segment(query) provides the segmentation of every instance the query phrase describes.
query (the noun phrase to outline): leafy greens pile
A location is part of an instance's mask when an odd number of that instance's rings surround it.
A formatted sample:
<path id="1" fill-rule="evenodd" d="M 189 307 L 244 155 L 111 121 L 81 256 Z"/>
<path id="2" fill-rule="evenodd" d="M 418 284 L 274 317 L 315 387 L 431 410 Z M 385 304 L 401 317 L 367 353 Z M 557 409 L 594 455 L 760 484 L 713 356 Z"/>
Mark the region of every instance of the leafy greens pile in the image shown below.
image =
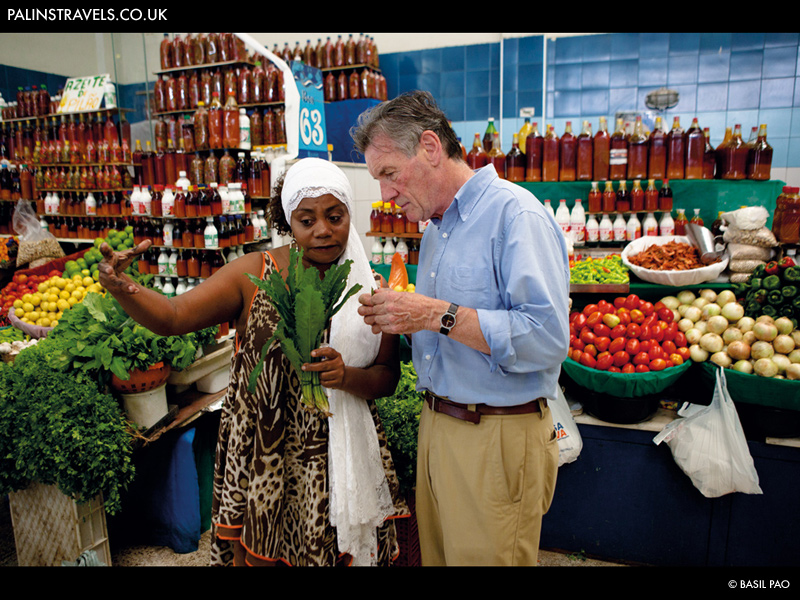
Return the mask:
<path id="1" fill-rule="evenodd" d="M 302 251 L 291 248 L 285 281 L 281 271 L 274 270 L 264 279 L 249 275 L 250 280 L 259 288 L 266 292 L 270 302 L 278 313 L 280 320 L 273 335 L 262 348 L 261 355 L 249 379 L 249 388 L 252 393 L 270 347 L 274 341 L 279 342 L 283 352 L 294 368 L 301 382 L 303 402 L 307 407 L 318 410 L 325 415 L 329 415 L 329 404 L 327 395 L 319 382 L 319 373 L 302 371 L 302 365 L 314 361 L 310 353 L 321 346 L 332 317 L 338 312 L 348 299 L 363 287 L 357 283 L 345 292 L 352 261 L 348 260 L 340 264 L 332 264 L 323 275 L 317 268 L 305 268 L 302 262 Z"/>

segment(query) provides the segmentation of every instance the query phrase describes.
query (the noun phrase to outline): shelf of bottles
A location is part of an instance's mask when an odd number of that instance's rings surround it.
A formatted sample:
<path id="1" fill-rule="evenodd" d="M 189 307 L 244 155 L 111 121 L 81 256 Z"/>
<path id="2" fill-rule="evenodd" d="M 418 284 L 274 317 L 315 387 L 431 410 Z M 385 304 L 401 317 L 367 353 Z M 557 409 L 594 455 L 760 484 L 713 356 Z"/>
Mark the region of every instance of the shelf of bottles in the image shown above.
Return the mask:
<path id="1" fill-rule="evenodd" d="M 419 244 L 424 232 L 427 222 L 420 223 L 407 218 L 404 212 L 392 202 L 377 201 L 372 203 L 370 218 L 370 229 L 365 235 L 375 238 L 370 251 L 372 264 L 390 264 L 394 254 L 398 253 L 406 264 L 416 265 L 418 261 Z"/>

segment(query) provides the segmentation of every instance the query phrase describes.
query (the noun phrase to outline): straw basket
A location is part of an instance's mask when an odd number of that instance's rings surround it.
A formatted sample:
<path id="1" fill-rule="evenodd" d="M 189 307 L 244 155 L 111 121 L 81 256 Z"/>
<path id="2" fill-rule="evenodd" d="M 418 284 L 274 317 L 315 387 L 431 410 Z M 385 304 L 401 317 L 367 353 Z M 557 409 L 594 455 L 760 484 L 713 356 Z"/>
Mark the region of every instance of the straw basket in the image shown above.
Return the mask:
<path id="1" fill-rule="evenodd" d="M 153 365 L 146 370 L 132 369 L 128 380 L 123 380 L 112 373 L 111 386 L 115 391 L 126 394 L 142 393 L 156 388 L 164 384 L 169 376 L 171 367 L 162 361 Z"/>

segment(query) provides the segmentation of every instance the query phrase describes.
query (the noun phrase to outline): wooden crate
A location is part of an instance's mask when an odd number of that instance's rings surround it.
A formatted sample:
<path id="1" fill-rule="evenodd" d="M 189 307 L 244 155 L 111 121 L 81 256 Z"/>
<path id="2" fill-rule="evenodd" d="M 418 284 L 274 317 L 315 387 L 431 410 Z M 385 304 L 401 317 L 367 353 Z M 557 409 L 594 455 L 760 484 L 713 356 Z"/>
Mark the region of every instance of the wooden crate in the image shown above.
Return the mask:
<path id="1" fill-rule="evenodd" d="M 99 496 L 89 502 L 80 504 L 60 491 L 56 486 L 32 483 L 29 487 L 9 494 L 9 505 L 19 566 L 61 566 L 63 560 L 73 564 L 85 550 L 95 550 L 99 563 L 111 566 L 111 557 L 103 498 Z"/>

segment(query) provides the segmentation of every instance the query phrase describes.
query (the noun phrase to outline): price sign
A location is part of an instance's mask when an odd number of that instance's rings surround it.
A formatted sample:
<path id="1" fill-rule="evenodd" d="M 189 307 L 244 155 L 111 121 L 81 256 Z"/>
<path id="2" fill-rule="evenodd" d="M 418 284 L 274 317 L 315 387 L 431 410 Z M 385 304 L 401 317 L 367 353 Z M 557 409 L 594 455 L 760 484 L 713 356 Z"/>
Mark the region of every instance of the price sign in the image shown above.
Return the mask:
<path id="1" fill-rule="evenodd" d="M 324 97 L 322 73 L 318 68 L 310 67 L 299 61 L 293 61 L 291 65 L 292 73 L 300 96 L 299 109 L 299 149 L 314 152 L 327 153 L 327 147 L 325 123 Z"/>
<path id="2" fill-rule="evenodd" d="M 109 74 L 103 74 L 92 76 L 71 78 L 67 80 L 64 87 L 62 98 L 57 111 L 59 113 L 71 113 L 85 111 L 96 110 L 100 108 L 104 98 L 105 85 L 109 79 Z"/>

